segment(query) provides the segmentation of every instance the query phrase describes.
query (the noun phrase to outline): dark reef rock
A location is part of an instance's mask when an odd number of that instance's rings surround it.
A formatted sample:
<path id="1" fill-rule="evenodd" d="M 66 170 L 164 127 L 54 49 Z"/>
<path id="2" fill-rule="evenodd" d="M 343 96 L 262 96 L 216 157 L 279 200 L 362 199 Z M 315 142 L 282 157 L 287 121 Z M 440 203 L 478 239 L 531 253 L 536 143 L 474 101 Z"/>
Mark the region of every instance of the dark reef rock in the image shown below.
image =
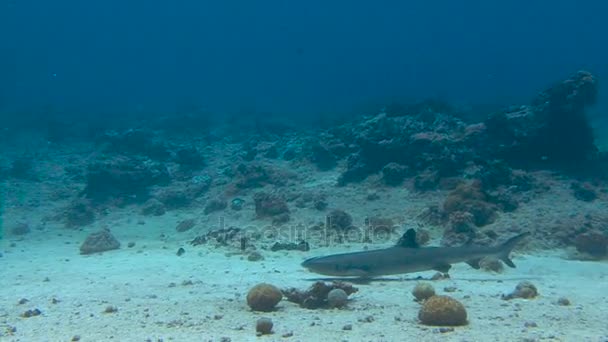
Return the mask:
<path id="1" fill-rule="evenodd" d="M 570 169 L 573 164 L 579 169 L 583 168 L 578 163 L 587 163 L 592 160 L 597 153 L 592 130 L 585 113 L 586 107 L 594 104 L 597 97 L 597 81 L 593 75 L 585 71 L 580 71 L 568 79 L 557 84 L 543 92 L 535 99 L 530 107 L 522 107 L 515 110 L 495 114 L 486 121 L 488 137 L 491 143 L 489 147 L 494 150 L 495 154 L 503 157 L 508 161 L 524 165 L 552 166 L 562 169 Z"/>
<path id="2" fill-rule="evenodd" d="M 40 181 L 38 173 L 36 169 L 35 157 L 33 156 L 24 155 L 14 159 L 10 167 L 7 172 L 8 176 L 17 179 L 31 181 Z"/>
<path id="3" fill-rule="evenodd" d="M 149 188 L 154 185 L 167 185 L 170 179 L 167 169 L 161 164 L 147 160 L 132 158 L 119 157 L 109 161 L 97 163 L 89 165 L 86 177 L 86 186 L 83 192 L 85 197 L 96 203 L 103 203 L 111 200 L 117 202 L 116 204 L 135 203 L 145 202 L 149 197 Z"/>
<path id="4" fill-rule="evenodd" d="M 184 170 L 198 170 L 202 168 L 205 164 L 205 160 L 200 151 L 194 147 L 188 147 L 179 149 L 175 153 L 175 162 L 180 165 L 180 168 Z"/>
<path id="5" fill-rule="evenodd" d="M 10 232 L 12 235 L 19 236 L 25 235 L 31 232 L 31 228 L 30 228 L 29 224 L 28 224 L 24 222 L 19 222 L 14 225 L 10 228 Z"/>
<path id="6" fill-rule="evenodd" d="M 230 244 L 237 244 L 242 251 L 247 247 L 248 242 L 244 231 L 239 228 L 231 227 L 229 228 L 224 228 L 211 231 L 203 235 L 197 237 L 190 242 L 191 245 L 196 246 L 200 245 L 205 244 L 210 241 L 215 241 L 218 245 L 226 246 Z"/>
<path id="7" fill-rule="evenodd" d="M 487 195 L 483 190 L 480 182 L 476 181 L 471 183 L 459 185 L 456 189 L 449 193 L 443 205 L 443 209 L 447 215 L 457 211 L 470 213 L 474 224 L 479 227 L 485 226 L 494 222 L 497 216 L 497 210 L 496 205 L 490 203 Z"/>
<path id="8" fill-rule="evenodd" d="M 577 251 L 585 253 L 598 258 L 606 256 L 608 252 L 608 235 L 597 231 L 592 231 L 585 233 L 581 234 L 576 237 L 574 243 Z"/>
<path id="9" fill-rule="evenodd" d="M 255 211 L 259 218 L 279 216 L 280 215 L 289 213 L 289 209 L 285 200 L 281 197 L 277 195 L 260 192 L 254 195 Z"/>
<path id="10" fill-rule="evenodd" d="M 293 177 L 293 175 L 286 172 L 280 171 L 265 165 L 257 164 L 240 164 L 236 169 L 239 178 L 234 185 L 239 189 L 246 189 L 259 188 L 268 185 L 273 185 L 278 187 L 286 185 L 287 180 Z"/>
<path id="11" fill-rule="evenodd" d="M 579 200 L 587 202 L 590 202 L 597 199 L 598 195 L 593 186 L 589 183 L 585 183 L 573 182 L 570 187 L 573 192 L 574 197 Z"/>
<path id="12" fill-rule="evenodd" d="M 334 229 L 338 231 L 346 231 L 353 227 L 352 220 L 353 222 L 351 215 L 342 210 L 338 209 L 333 209 L 326 217 L 326 226 L 331 229 Z"/>
<path id="13" fill-rule="evenodd" d="M 348 297 L 359 290 L 351 284 L 339 281 L 328 283 L 317 281 L 308 290 L 303 291 L 293 288 L 286 289 L 282 291 L 287 300 L 298 304 L 304 308 L 310 309 L 329 308 L 328 296 L 331 291 L 337 289 L 343 290 Z"/>
<path id="14" fill-rule="evenodd" d="M 188 207 L 198 198 L 206 192 L 210 188 L 211 180 L 209 177 L 200 177 L 202 178 L 186 182 L 173 182 L 171 186 L 159 189 L 154 192 L 155 198 L 163 204 L 167 210 L 179 209 Z"/>
<path id="15" fill-rule="evenodd" d="M 392 186 L 397 186 L 401 184 L 408 175 L 408 167 L 392 162 L 382 167 L 382 178 L 385 184 Z"/>
<path id="16" fill-rule="evenodd" d="M 83 243 L 80 248 L 80 253 L 84 255 L 103 252 L 120 248 L 120 244 L 118 240 L 112 235 L 108 229 L 104 229 L 98 232 L 92 233 L 87 237 Z"/>
<path id="17" fill-rule="evenodd" d="M 92 224 L 95 220 L 95 211 L 94 211 L 90 201 L 86 199 L 77 199 L 70 204 L 64 211 L 61 215 L 60 213 L 61 219 L 67 228 L 80 228 Z"/>
<path id="18" fill-rule="evenodd" d="M 154 198 L 152 198 L 145 202 L 143 206 L 142 205 L 141 213 L 146 216 L 161 216 L 165 214 L 166 213 L 166 209 L 164 204 L 158 200 Z"/>
<path id="19" fill-rule="evenodd" d="M 311 159 L 313 163 L 317 166 L 319 170 L 324 171 L 329 170 L 335 167 L 336 163 L 336 158 L 332 152 L 325 145 L 318 143 L 314 143 L 311 147 Z"/>
<path id="20" fill-rule="evenodd" d="M 211 199 L 206 205 L 204 209 L 204 213 L 207 215 L 217 211 L 221 211 L 227 208 L 228 204 L 226 200 L 220 199 Z"/>
<path id="21" fill-rule="evenodd" d="M 147 157 L 158 160 L 167 160 L 170 155 L 168 148 L 154 132 L 141 129 L 131 129 L 120 133 L 113 131 L 107 131 L 102 136 L 98 137 L 97 142 L 105 147 L 105 151 L 120 154 L 138 155 Z"/>
<path id="22" fill-rule="evenodd" d="M 289 251 L 293 250 L 304 251 L 309 251 L 310 249 L 309 243 L 305 241 L 301 241 L 298 243 L 283 243 L 277 242 L 271 246 L 270 250 L 273 251 L 278 251 L 285 250 Z"/>
<path id="23" fill-rule="evenodd" d="M 193 228 L 196 224 L 196 220 L 194 219 L 188 219 L 181 221 L 176 227 L 176 231 L 179 232 L 184 232 L 189 230 Z"/>

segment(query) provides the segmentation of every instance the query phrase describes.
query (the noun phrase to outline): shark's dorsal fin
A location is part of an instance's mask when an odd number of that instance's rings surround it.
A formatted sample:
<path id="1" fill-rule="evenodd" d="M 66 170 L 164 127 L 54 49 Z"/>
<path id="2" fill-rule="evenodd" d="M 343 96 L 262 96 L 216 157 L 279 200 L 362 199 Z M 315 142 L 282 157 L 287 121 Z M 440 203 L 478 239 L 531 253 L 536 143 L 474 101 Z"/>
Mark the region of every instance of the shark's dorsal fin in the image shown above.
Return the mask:
<path id="1" fill-rule="evenodd" d="M 410 228 L 406 231 L 398 241 L 397 244 L 398 247 L 411 248 L 417 248 L 420 246 L 419 245 L 416 240 L 416 232 L 415 230 Z"/>

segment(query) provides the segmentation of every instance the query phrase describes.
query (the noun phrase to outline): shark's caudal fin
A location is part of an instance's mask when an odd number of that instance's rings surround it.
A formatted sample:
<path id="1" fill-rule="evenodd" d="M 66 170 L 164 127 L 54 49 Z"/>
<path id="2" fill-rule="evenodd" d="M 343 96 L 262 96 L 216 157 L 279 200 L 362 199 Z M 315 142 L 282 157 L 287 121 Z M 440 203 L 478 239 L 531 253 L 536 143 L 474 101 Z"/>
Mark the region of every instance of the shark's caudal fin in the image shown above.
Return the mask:
<path id="1" fill-rule="evenodd" d="M 502 261 L 508 266 L 512 268 L 516 267 L 515 265 L 509 257 L 510 253 L 519 242 L 531 234 L 529 232 L 525 232 L 509 239 L 499 247 L 499 251 L 498 258 Z"/>

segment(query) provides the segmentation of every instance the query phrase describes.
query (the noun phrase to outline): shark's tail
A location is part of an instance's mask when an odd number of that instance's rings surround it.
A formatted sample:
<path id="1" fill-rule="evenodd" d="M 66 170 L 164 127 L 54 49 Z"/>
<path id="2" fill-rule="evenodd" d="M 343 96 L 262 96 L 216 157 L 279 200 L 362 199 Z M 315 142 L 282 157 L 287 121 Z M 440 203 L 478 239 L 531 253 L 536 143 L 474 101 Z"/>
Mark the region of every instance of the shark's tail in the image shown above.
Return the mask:
<path id="1" fill-rule="evenodd" d="M 530 232 L 526 232 L 511 238 L 501 245 L 499 247 L 499 251 L 498 258 L 502 261 L 508 266 L 512 268 L 516 267 L 512 260 L 509 257 L 511 252 L 520 241 L 530 235 Z"/>

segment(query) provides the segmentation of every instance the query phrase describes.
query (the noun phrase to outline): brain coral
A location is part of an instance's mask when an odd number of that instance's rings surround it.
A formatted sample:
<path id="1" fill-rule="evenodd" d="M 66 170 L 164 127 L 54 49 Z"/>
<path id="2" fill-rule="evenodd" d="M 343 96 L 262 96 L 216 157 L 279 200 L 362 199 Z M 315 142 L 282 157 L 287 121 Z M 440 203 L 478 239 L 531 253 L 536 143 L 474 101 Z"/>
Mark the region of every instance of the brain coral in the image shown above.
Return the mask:
<path id="1" fill-rule="evenodd" d="M 439 296 L 434 296 L 425 301 L 419 312 L 418 317 L 421 322 L 426 325 L 435 325 L 454 326 L 467 325 L 467 313 L 464 307 L 460 302 L 453 298 L 448 296 L 438 295 Z"/>

